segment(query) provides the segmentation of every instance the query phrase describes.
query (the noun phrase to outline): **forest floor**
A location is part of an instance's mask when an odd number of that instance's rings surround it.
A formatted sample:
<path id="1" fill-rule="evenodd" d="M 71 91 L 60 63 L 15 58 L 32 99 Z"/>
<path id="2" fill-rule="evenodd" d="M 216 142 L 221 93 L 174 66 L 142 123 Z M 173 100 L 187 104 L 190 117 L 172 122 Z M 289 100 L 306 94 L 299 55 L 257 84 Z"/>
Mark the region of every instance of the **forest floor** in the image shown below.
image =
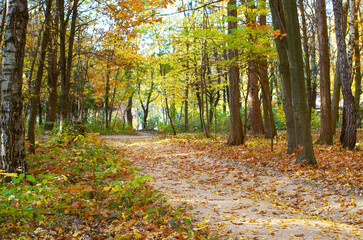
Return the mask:
<path id="1" fill-rule="evenodd" d="M 152 176 L 151 185 L 165 195 L 168 202 L 176 206 L 186 204 L 190 206 L 191 215 L 198 223 L 193 225 L 195 229 L 210 228 L 219 239 L 363 239 L 362 158 L 362 151 L 348 151 L 339 147 L 315 147 L 318 166 L 312 167 L 294 164 L 294 157 L 284 154 L 284 143 L 278 143 L 273 153 L 269 152 L 268 142 L 264 143 L 257 139 L 249 139 L 248 146 L 238 147 L 227 147 L 224 139 L 207 140 L 190 135 L 180 135 L 176 137 L 154 136 L 144 133 L 139 136 L 103 136 L 109 144 L 117 147 L 131 164 L 143 168 L 143 173 Z"/>

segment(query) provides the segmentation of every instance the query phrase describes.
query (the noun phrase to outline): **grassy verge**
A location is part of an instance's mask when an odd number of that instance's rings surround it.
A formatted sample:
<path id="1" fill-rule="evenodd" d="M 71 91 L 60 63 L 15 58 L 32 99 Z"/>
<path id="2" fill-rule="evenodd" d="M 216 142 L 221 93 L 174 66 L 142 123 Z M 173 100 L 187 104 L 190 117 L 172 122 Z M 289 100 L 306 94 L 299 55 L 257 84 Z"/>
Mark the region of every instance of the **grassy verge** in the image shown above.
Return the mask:
<path id="1" fill-rule="evenodd" d="M 0 238 L 7 239 L 148 239 L 208 239 L 208 233 L 205 229 L 195 228 L 191 218 L 187 215 L 185 207 L 176 209 L 170 206 L 157 191 L 153 190 L 148 184 L 149 176 L 141 176 L 139 171 L 122 158 L 117 150 L 107 146 L 94 135 L 87 137 L 79 136 L 69 141 L 59 136 L 43 136 L 38 143 L 37 154 L 28 157 L 29 170 L 27 175 L 13 176 L 13 182 L 8 184 L 3 183 L 0 188 Z"/>

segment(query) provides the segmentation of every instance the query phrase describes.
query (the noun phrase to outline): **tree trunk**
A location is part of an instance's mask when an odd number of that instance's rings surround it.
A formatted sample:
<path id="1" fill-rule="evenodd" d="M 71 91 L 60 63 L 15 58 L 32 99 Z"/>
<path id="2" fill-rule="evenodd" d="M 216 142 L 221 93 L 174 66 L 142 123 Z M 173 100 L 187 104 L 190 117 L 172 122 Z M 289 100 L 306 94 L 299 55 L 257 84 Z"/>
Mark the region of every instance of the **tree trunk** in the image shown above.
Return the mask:
<path id="1" fill-rule="evenodd" d="M 239 145 L 244 144 L 244 135 L 242 126 L 242 122 L 240 114 L 240 99 L 239 76 L 239 68 L 235 60 L 238 56 L 238 51 L 230 46 L 229 45 L 230 49 L 228 51 L 228 61 L 234 61 L 230 64 L 228 72 L 229 82 L 229 99 L 230 121 L 230 132 L 228 141 L 228 145 Z M 229 0 L 227 7 L 227 14 L 229 18 L 228 25 L 228 35 L 234 35 L 233 31 L 237 28 L 237 17 L 236 0 Z"/>
<path id="2" fill-rule="evenodd" d="M 8 8 L 7 4 L 8 2 L 7 0 L 3 0 L 3 6 L 1 11 L 2 13 L 2 17 L 0 25 L 0 46 L 2 46 L 3 36 L 6 23 L 7 8 Z M 1 74 L 1 70 L 0 72 Z"/>
<path id="3" fill-rule="evenodd" d="M 42 102 L 43 101 L 39 100 L 38 109 L 38 124 L 40 127 L 43 123 L 43 107 Z"/>
<path id="4" fill-rule="evenodd" d="M 342 0 L 333 0 L 333 7 L 335 19 L 336 36 L 338 51 L 338 58 L 339 66 L 342 88 L 343 99 L 344 99 L 343 111 L 342 128 L 340 137 L 340 141 L 343 147 L 350 149 L 352 149 L 355 147 L 357 135 L 356 112 L 353 95 L 351 90 L 350 77 L 346 48 L 345 37 L 344 17 L 342 4 Z"/>
<path id="5" fill-rule="evenodd" d="M 205 51 L 206 46 L 206 42 L 205 40 L 202 44 L 201 62 L 200 81 L 200 94 L 198 98 L 198 102 L 200 105 L 200 114 L 201 124 L 207 138 L 209 138 L 209 133 L 208 112 L 208 101 L 207 97 L 206 76 L 206 59 L 207 57 Z M 206 107 L 204 110 L 204 103 Z"/>
<path id="6" fill-rule="evenodd" d="M 329 45 L 329 40 L 327 28 L 326 8 L 325 4 L 325 0 L 317 0 L 316 10 L 317 14 L 318 24 L 319 51 L 320 71 L 320 87 L 321 109 L 321 125 L 320 140 L 322 144 L 333 145 L 333 137 L 331 111 L 330 81 L 330 68 Z"/>
<path id="7" fill-rule="evenodd" d="M 259 92 L 258 81 L 259 83 L 258 74 L 258 70 L 256 60 L 251 60 L 247 62 L 249 67 L 248 72 L 249 89 L 248 91 L 249 95 L 248 99 L 249 99 L 250 124 L 250 131 L 251 135 L 259 135 L 264 134 L 264 131 L 261 111 L 260 104 L 259 96 Z"/>
<path id="8" fill-rule="evenodd" d="M 42 80 L 43 76 L 45 61 L 47 50 L 47 48 L 50 36 L 50 30 L 51 14 L 52 0 L 46 0 L 46 8 L 44 24 L 45 26 L 41 47 L 38 67 L 35 81 L 34 88 L 31 99 L 31 109 L 29 118 L 28 123 L 28 139 L 30 143 L 29 152 L 34 155 L 35 152 L 35 126 L 36 122 L 37 112 L 40 106 L 40 93 Z M 39 117 L 41 117 L 41 113 L 39 110 Z"/>
<path id="9" fill-rule="evenodd" d="M 107 66 L 105 90 L 104 107 L 105 120 L 106 128 L 107 130 L 110 127 L 109 122 L 109 116 L 108 118 L 109 112 L 109 100 L 110 82 L 110 70 L 109 55 L 107 58 Z"/>
<path id="10" fill-rule="evenodd" d="M 362 79 L 361 68 L 361 61 L 360 47 L 359 42 L 360 44 L 359 24 L 358 19 L 358 15 L 360 0 L 356 1 L 358 2 L 352 1 L 355 2 L 354 11 L 354 38 L 355 66 L 355 103 L 357 114 L 358 119 L 357 120 L 358 128 L 361 124 L 362 118 L 363 118 L 362 113 L 360 109 L 360 96 L 362 92 L 361 79 Z"/>
<path id="11" fill-rule="evenodd" d="M 259 61 L 260 83 L 262 91 L 264 118 L 265 138 L 274 138 L 277 134 L 272 108 L 270 88 L 268 76 L 267 65 L 267 61 L 268 60 L 264 59 Z"/>
<path id="12" fill-rule="evenodd" d="M 306 95 L 305 82 L 303 66 L 303 62 L 299 24 L 297 10 L 297 6 L 295 1 L 283 1 L 284 10 L 286 19 L 286 27 L 288 47 L 288 56 L 290 68 L 291 85 L 292 89 L 292 95 L 295 124 L 295 129 L 297 141 L 299 148 L 297 159 L 296 161 L 299 163 L 305 162 L 309 164 L 317 164 L 315 157 L 313 147 L 309 117 L 309 113 L 307 108 Z"/>
<path id="13" fill-rule="evenodd" d="M 114 110 L 115 101 L 117 89 L 116 85 L 113 90 L 112 98 L 110 104 L 109 108 L 109 112 L 108 116 L 109 120 L 108 120 L 110 124 L 112 121 L 112 117 Z M 116 114 L 117 116 L 117 111 Z M 116 119 L 116 116 L 115 117 Z"/>
<path id="14" fill-rule="evenodd" d="M 185 92 L 184 109 L 184 131 L 187 132 L 189 131 L 189 77 L 187 73 L 186 79 Z M 189 58 L 187 60 L 186 67 L 187 71 L 189 68 Z M 189 51 L 189 43 L 186 44 L 187 50 L 188 53 Z"/>
<path id="15" fill-rule="evenodd" d="M 204 111 L 203 96 L 200 92 L 199 87 L 197 87 L 196 90 L 196 95 L 198 104 L 199 112 L 199 116 L 201 128 L 205 133 L 206 137 L 210 137 L 209 136 L 204 119 Z"/>
<path id="16" fill-rule="evenodd" d="M 133 94 L 128 98 L 128 102 L 126 110 L 126 114 L 127 122 L 128 126 L 132 128 L 133 126 L 133 119 L 132 112 L 133 98 Z"/>
<path id="17" fill-rule="evenodd" d="M 148 126 L 147 121 L 148 116 L 149 112 L 150 103 L 154 101 L 156 99 L 152 100 L 151 98 L 154 90 L 154 82 L 152 82 L 150 86 L 150 89 L 147 96 L 146 102 L 145 105 L 141 99 L 140 98 L 140 103 L 142 107 L 144 115 L 143 117 L 143 121 L 142 125 L 143 129 L 147 129 Z M 161 72 L 162 76 L 165 76 L 166 73 L 163 71 L 166 69 L 161 69 Z"/>
<path id="18" fill-rule="evenodd" d="M 293 110 L 292 103 L 292 93 L 290 75 L 290 71 L 287 50 L 287 42 L 286 37 L 276 37 L 275 40 L 278 55 L 279 63 L 279 69 L 281 77 L 281 81 L 283 102 L 283 107 L 285 115 L 286 125 L 287 129 L 288 143 L 287 154 L 294 154 L 294 149 L 297 145 L 296 140 L 295 126 Z M 275 30 L 280 29 L 281 34 L 286 33 L 286 23 L 285 18 L 283 12 L 282 4 L 281 0 L 276 1 L 272 0 L 269 0 L 273 20 L 274 28 Z"/>
<path id="19" fill-rule="evenodd" d="M 355 46 L 354 40 L 355 36 L 354 31 L 355 33 L 354 26 L 354 8 L 355 2 L 358 0 L 348 0 L 349 4 L 349 16 L 348 29 L 349 35 L 348 33 L 349 39 L 348 37 L 348 42 L 347 47 L 348 45 L 347 54 L 348 64 L 349 68 L 350 78 L 350 83 L 352 86 L 352 83 L 354 75 L 353 67 L 354 49 L 354 44 Z"/>
<path id="20" fill-rule="evenodd" d="M 166 96 L 165 100 L 167 115 L 169 119 L 171 126 L 173 130 L 173 135 L 176 135 L 176 131 L 173 120 L 170 113 L 168 102 L 168 98 Z"/>
<path id="21" fill-rule="evenodd" d="M 3 67 L 3 72 L 1 78 L 1 95 L 0 118 L 1 142 L 0 155 L 1 163 L 0 168 L 8 173 L 23 172 L 27 171 L 25 156 L 25 152 L 24 141 L 25 143 L 22 91 L 24 56 L 24 52 L 26 40 L 26 31 L 28 19 L 28 9 L 26 0 L 9 0 L 8 11 L 6 19 L 6 25 L 4 34 Z"/>
<path id="22" fill-rule="evenodd" d="M 69 100 L 70 83 L 72 67 L 74 38 L 76 29 L 76 23 L 78 12 L 78 0 L 74 0 L 72 10 L 72 17 L 70 33 L 68 41 L 68 55 L 66 59 L 65 51 L 66 51 L 65 47 L 66 23 L 64 19 L 64 0 L 58 0 L 58 10 L 60 14 L 60 50 L 61 84 L 61 101 L 60 99 L 61 107 L 61 119 L 60 123 L 61 129 L 63 124 L 67 121 L 68 116 L 70 107 Z"/>
<path id="23" fill-rule="evenodd" d="M 68 95 L 66 91 L 67 86 L 66 79 L 66 29 L 66 23 L 64 17 L 65 13 L 64 6 L 64 0 L 57 0 L 57 10 L 59 18 L 59 40 L 60 48 L 59 52 L 60 52 L 59 60 L 60 78 L 61 85 L 60 106 L 60 132 L 62 132 L 64 117 L 65 116 L 67 115 L 66 110 L 68 103 Z"/>
<path id="24" fill-rule="evenodd" d="M 54 24 L 55 28 L 52 33 L 53 38 L 51 36 L 49 45 L 48 54 L 48 81 L 47 81 L 49 96 L 47 110 L 46 119 L 46 123 L 44 127 L 45 130 L 52 130 L 54 126 L 54 122 L 56 121 L 57 113 L 57 107 L 58 95 L 57 91 L 58 87 L 58 74 L 59 76 L 57 57 L 58 59 L 57 48 L 57 42 L 58 22 L 58 16 L 56 16 Z"/>
<path id="25" fill-rule="evenodd" d="M 339 118 L 339 107 L 341 87 L 341 83 L 339 61 L 338 62 L 339 56 L 336 62 L 335 74 L 334 81 L 334 85 L 332 103 L 332 107 L 331 105 L 332 111 L 332 125 L 333 133 L 335 136 L 337 122 Z M 343 4 L 343 8 L 344 20 L 343 18 L 344 24 L 344 33 L 346 33 L 346 29 L 347 19 L 349 4 L 348 0 L 345 0 Z M 339 55 L 339 50 L 338 52 L 338 57 Z"/>
<path id="26" fill-rule="evenodd" d="M 184 128 L 184 131 L 187 132 L 189 131 L 189 99 L 188 101 L 189 95 L 189 84 L 187 79 L 187 82 L 185 90 L 185 98 L 186 98 L 184 102 L 184 126 L 185 124 Z"/>
<path id="27" fill-rule="evenodd" d="M 316 39 L 316 34 L 317 28 L 316 26 L 317 24 L 314 19 L 311 31 L 312 37 L 311 36 L 312 39 L 310 49 L 311 47 L 310 53 L 311 51 L 311 60 L 310 64 L 311 68 L 311 109 L 316 109 L 317 91 L 317 82 L 318 68 L 316 62 L 317 62 L 316 59 L 316 50 L 317 48 L 315 43 L 319 41 Z M 313 4 L 313 5 L 315 9 L 314 2 Z M 311 117 L 311 112 L 310 114 L 310 119 Z"/>
<path id="28" fill-rule="evenodd" d="M 311 110 L 314 104 L 313 105 L 312 92 L 312 87 L 310 63 L 309 41 L 307 34 L 307 26 L 304 7 L 303 2 L 303 0 L 298 0 L 301 17 L 302 29 L 302 35 L 303 47 L 305 55 L 304 54 L 305 57 L 304 62 L 306 78 L 307 94 L 308 97 L 307 100 L 309 115 L 309 121 L 311 118 Z"/>
<path id="29" fill-rule="evenodd" d="M 268 66 L 267 59 L 265 58 L 260 60 L 259 61 L 259 72 L 260 78 L 259 78 L 262 91 L 263 100 L 264 122 L 265 134 L 265 138 L 269 138 L 273 139 L 277 134 L 272 108 L 270 87 L 268 73 Z M 262 26 L 266 26 L 266 15 L 261 15 L 259 19 L 260 19 L 260 25 Z M 266 5 L 266 1 L 265 0 L 262 2 L 264 7 Z"/>

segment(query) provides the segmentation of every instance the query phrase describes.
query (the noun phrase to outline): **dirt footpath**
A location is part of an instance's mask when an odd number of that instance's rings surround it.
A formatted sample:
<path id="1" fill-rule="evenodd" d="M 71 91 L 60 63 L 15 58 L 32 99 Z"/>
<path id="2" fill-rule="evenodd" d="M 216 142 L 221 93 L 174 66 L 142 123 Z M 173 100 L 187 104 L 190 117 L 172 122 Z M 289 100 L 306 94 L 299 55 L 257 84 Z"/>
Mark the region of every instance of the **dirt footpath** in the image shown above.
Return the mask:
<path id="1" fill-rule="evenodd" d="M 363 205 L 363 200 L 362 196 L 344 195 L 338 195 L 325 189 L 311 186 L 290 178 L 281 173 L 266 169 L 255 169 L 224 160 L 194 149 L 186 142 L 182 144 L 174 140 L 155 137 L 145 134 L 141 136 L 103 136 L 113 145 L 124 151 L 128 161 L 143 168 L 143 172 L 153 177 L 152 185 L 164 194 L 170 203 L 177 205 L 186 203 L 190 205 L 193 217 L 199 221 L 195 228 L 209 227 L 224 239 L 362 239 Z"/>

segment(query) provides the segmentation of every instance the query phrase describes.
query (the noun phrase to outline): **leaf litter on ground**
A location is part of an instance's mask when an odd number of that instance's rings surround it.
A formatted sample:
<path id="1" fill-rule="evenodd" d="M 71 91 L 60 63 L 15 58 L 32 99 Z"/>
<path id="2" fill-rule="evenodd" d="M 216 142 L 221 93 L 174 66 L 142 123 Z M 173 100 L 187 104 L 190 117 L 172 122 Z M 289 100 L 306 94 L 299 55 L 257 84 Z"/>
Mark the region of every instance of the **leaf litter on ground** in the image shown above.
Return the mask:
<path id="1" fill-rule="evenodd" d="M 315 145 L 315 152 L 319 165 L 309 166 L 295 163 L 295 158 L 286 154 L 286 139 L 281 135 L 274 143 L 275 150 L 271 152 L 268 140 L 257 137 L 248 137 L 247 146 L 226 147 L 226 135 L 213 139 L 205 139 L 195 134 L 181 134 L 176 137 L 154 137 L 147 139 L 131 139 L 114 137 L 110 142 L 119 148 L 132 164 L 138 165 L 144 168 L 144 174 L 150 174 L 153 178 L 152 184 L 168 197 L 169 201 L 175 206 L 182 204 L 188 204 L 193 208 L 192 213 L 199 222 L 198 227 L 202 229 L 208 226 L 215 230 L 215 234 L 222 238 L 279 239 L 303 238 L 310 239 L 360 239 L 362 235 L 362 213 L 363 202 L 361 193 L 362 185 L 362 163 L 363 155 L 361 150 L 348 151 L 336 145 L 332 146 Z M 358 140 L 363 136 L 361 131 Z"/>

